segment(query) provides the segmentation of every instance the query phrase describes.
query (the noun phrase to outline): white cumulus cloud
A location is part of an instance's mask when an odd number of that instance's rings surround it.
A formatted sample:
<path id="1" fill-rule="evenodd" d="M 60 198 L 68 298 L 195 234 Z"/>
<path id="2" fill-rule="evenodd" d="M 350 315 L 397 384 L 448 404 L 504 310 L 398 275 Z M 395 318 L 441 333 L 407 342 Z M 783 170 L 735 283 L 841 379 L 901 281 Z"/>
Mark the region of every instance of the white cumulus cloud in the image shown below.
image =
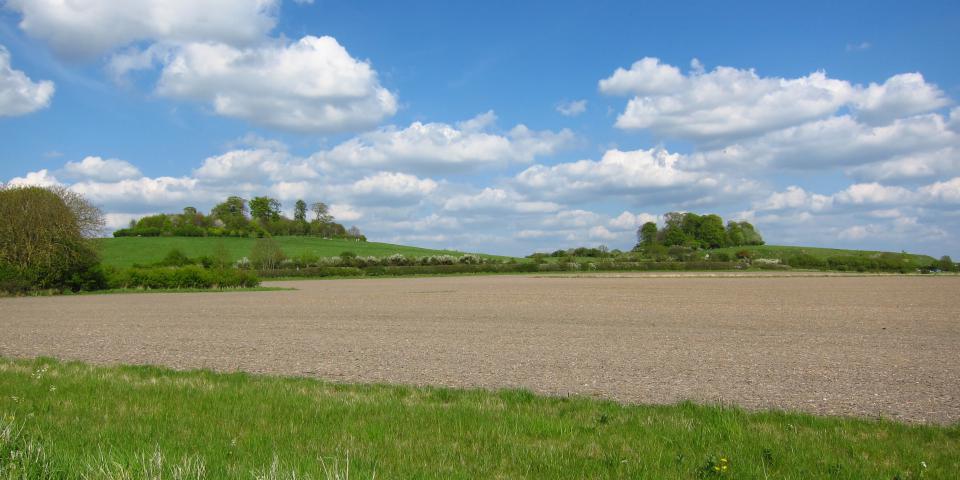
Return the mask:
<path id="1" fill-rule="evenodd" d="M 317 155 L 319 160 L 343 166 L 370 168 L 402 169 L 420 172 L 435 172 L 470 171 L 481 167 L 502 166 L 512 163 L 529 163 L 537 157 L 552 154 L 570 145 L 574 140 L 574 133 L 565 129 L 558 132 L 532 130 L 523 125 L 518 125 L 503 134 L 489 131 L 495 117 L 492 111 L 453 126 L 445 123 L 427 123 L 415 122 L 403 129 L 391 126 L 359 135 Z"/>
<path id="2" fill-rule="evenodd" d="M 616 95 L 632 95 L 624 111 L 617 119 L 616 126 L 626 130 L 648 129 L 661 136 L 713 143 L 754 136 L 832 116 L 842 108 L 848 107 L 865 122 L 876 123 L 935 110 L 949 104 L 943 92 L 916 73 L 895 75 L 882 84 L 854 85 L 847 81 L 830 78 L 822 70 L 799 78 L 761 77 L 754 70 L 720 66 L 709 72 L 696 68 L 685 76 L 676 67 L 662 64 L 656 58 L 644 58 L 633 65 L 630 70 L 619 69 L 610 77 L 599 82 L 601 92 Z"/>
<path id="3" fill-rule="evenodd" d="M 117 159 L 106 159 L 96 156 L 87 156 L 79 162 L 67 162 L 63 168 L 64 176 L 77 179 L 86 179 L 107 182 L 141 177 L 142 175 L 139 169 L 128 162 Z"/>
<path id="4" fill-rule="evenodd" d="M 288 45 L 280 43 L 248 48 L 239 48 L 219 43 L 192 43 L 179 48 L 164 67 L 156 90 L 161 96 L 209 102 L 217 114 L 275 128 L 307 132 L 334 132 L 361 129 L 373 126 L 397 111 L 397 102 L 394 94 L 380 85 L 376 71 L 366 62 L 355 59 L 332 37 L 306 36 Z"/>
<path id="5" fill-rule="evenodd" d="M 259 42 L 276 24 L 276 13 L 279 0 L 122 0 L 6 0 L 5 7 L 21 14 L 20 28 L 30 36 L 46 41 L 59 55 L 71 58 L 90 58 L 139 41 L 175 43 L 204 42 L 216 42 L 234 45 L 245 45 Z"/>
<path id="6" fill-rule="evenodd" d="M 577 116 L 585 112 L 587 107 L 587 100 L 578 100 L 560 103 L 555 109 L 564 116 L 572 117 Z"/>
<path id="7" fill-rule="evenodd" d="M 55 91 L 54 83 L 47 80 L 36 82 L 32 80 L 22 71 L 13 69 L 11 65 L 11 56 L 9 52 L 4 46 L 0 45 L 0 117 L 25 115 L 49 106 Z"/>

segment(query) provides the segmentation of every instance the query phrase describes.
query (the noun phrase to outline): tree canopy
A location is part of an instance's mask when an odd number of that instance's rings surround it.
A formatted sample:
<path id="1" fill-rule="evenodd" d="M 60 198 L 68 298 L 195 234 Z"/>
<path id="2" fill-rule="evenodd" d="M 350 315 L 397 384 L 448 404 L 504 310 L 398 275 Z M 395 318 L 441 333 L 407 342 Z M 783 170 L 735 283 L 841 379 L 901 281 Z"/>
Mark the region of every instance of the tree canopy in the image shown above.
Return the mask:
<path id="1" fill-rule="evenodd" d="M 689 212 L 668 212 L 663 217 L 663 228 L 658 228 L 656 223 L 650 222 L 645 223 L 637 230 L 638 248 L 650 247 L 655 245 L 668 246 L 681 246 L 691 248 L 716 248 L 732 246 L 757 245 L 763 245 L 765 241 L 753 225 L 745 221 L 728 221 L 725 228 L 723 218 L 715 214 L 701 215 Z"/>
<path id="2" fill-rule="evenodd" d="M 186 207 L 181 214 L 174 213 L 146 216 L 132 222 L 129 228 L 114 231 L 114 236 L 233 236 L 262 237 L 274 235 L 310 235 L 328 238 L 350 238 L 362 241 L 366 239 L 357 227 L 347 228 L 336 222 L 325 203 L 317 202 L 310 205 L 315 217 L 307 222 L 307 203 L 303 200 L 297 200 L 294 207 L 294 220 L 283 215 L 281 201 L 267 196 L 257 196 L 248 201 L 238 196 L 231 196 L 213 207 L 209 215 L 204 215 L 192 207 Z"/>

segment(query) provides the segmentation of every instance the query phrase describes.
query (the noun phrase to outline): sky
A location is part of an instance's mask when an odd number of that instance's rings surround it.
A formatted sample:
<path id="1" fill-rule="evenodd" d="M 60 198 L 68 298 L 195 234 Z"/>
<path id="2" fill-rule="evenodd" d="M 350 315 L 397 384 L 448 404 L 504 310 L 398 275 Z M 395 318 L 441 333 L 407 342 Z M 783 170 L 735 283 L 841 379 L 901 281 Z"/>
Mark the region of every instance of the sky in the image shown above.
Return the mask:
<path id="1" fill-rule="evenodd" d="M 738 2 L 488 1 L 484 2 L 269 0 L 0 0 L 0 181 L 12 185 L 63 185 L 86 196 L 105 211 L 111 230 L 145 214 L 180 211 L 185 205 L 207 210 L 230 195 L 275 197 L 289 211 L 297 199 L 328 202 L 338 222 L 357 226 L 373 241 L 514 255 L 579 246 L 633 247 L 637 226 L 671 211 L 710 213 L 754 223 L 769 243 L 916 252 L 960 258 L 960 77 L 960 3 L 954 1 Z"/>

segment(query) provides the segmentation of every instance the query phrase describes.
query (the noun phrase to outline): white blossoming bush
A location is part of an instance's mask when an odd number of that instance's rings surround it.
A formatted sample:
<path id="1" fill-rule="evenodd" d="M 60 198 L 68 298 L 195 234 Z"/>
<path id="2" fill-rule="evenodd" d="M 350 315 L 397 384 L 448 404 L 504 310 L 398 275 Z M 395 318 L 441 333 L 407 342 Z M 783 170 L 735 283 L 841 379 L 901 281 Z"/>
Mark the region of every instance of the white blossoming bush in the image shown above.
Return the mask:
<path id="1" fill-rule="evenodd" d="M 247 269 L 251 268 L 251 264 L 250 260 L 246 257 L 242 257 L 242 258 L 238 260 L 235 264 L 235 267 L 241 269 Z"/>
<path id="2" fill-rule="evenodd" d="M 458 258 L 458 262 L 461 264 L 479 265 L 484 263 L 484 259 L 478 255 L 470 254 L 466 254 Z"/>
<path id="3" fill-rule="evenodd" d="M 407 257 L 403 255 L 399 254 L 394 254 L 383 259 L 383 264 L 386 266 L 407 266 L 411 265 L 415 262 Z"/>

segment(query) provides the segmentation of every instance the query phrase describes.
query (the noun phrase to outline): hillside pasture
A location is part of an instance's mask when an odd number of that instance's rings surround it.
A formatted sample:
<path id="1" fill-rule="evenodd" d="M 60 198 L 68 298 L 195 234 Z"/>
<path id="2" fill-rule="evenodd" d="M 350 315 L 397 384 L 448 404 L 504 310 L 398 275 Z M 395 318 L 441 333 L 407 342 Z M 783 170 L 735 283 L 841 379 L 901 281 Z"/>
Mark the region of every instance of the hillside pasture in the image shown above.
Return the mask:
<path id="1" fill-rule="evenodd" d="M 233 261 L 249 256 L 256 239 L 229 237 L 122 237 L 97 239 L 96 243 L 105 265 L 122 268 L 138 264 L 145 265 L 160 261 L 171 249 L 177 249 L 192 258 L 214 254 L 218 244 L 222 243 Z M 274 238 L 288 257 L 311 255 L 319 257 L 332 257 L 348 251 L 361 256 L 375 256 L 379 257 L 400 254 L 410 256 L 448 255 L 461 256 L 463 252 L 444 250 L 438 250 L 376 242 L 361 242 L 344 239 L 328 239 L 306 236 L 280 236 Z"/>

